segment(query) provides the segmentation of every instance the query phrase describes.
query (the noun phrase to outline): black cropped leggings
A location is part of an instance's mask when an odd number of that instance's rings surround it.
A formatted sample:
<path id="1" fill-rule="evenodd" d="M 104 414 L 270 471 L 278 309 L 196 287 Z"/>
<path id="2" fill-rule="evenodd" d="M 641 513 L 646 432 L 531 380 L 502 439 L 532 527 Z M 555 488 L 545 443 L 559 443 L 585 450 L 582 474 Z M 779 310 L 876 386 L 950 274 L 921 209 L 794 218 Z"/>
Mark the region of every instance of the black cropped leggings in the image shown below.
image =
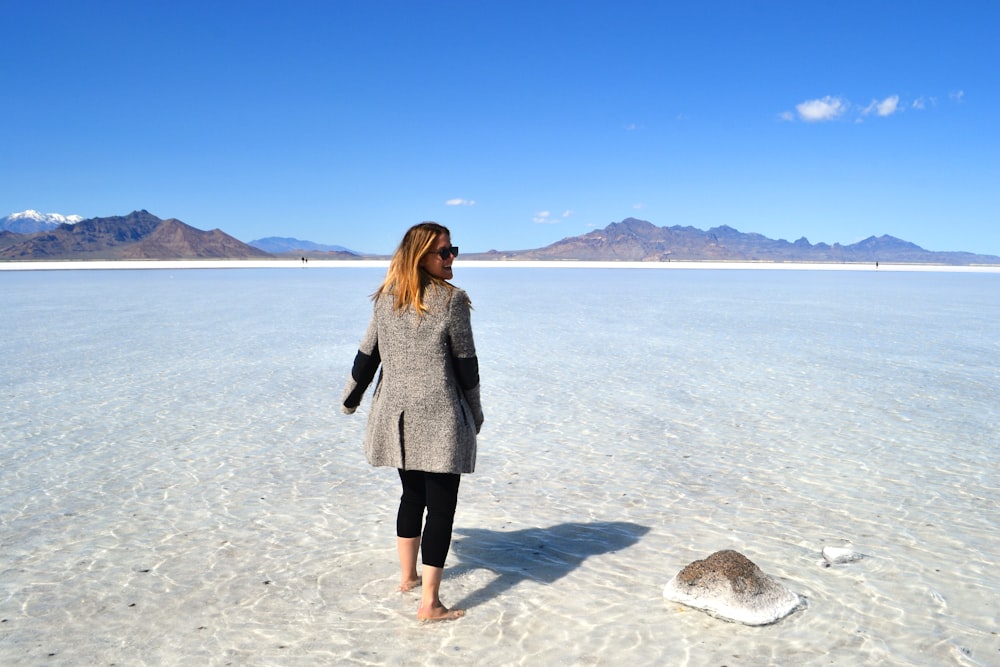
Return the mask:
<path id="1" fill-rule="evenodd" d="M 413 538 L 422 536 L 421 549 L 423 565 L 443 568 L 449 550 L 460 479 L 459 474 L 398 470 L 403 489 L 397 516 L 397 536 L 401 538 Z M 421 531 L 425 508 L 427 512 L 426 523 Z"/>

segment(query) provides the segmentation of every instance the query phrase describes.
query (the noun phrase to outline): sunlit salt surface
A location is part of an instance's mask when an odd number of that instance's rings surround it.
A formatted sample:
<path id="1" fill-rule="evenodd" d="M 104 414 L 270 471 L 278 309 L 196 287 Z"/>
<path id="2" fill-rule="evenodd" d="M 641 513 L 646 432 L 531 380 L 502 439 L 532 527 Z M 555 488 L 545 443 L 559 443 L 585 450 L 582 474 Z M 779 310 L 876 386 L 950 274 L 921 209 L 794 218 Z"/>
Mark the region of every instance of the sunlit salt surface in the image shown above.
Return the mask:
<path id="1" fill-rule="evenodd" d="M 486 415 L 477 473 L 463 478 L 455 537 L 443 588 L 444 603 L 469 609 L 460 621 L 427 626 L 415 622 L 417 595 L 397 593 L 394 517 L 398 480 L 391 470 L 367 467 L 361 445 L 369 398 L 355 416 L 340 415 L 338 403 L 382 268 L 9 272 L 0 275 L 3 353 L 0 357 L 0 665 L 313 665 L 317 664 L 472 665 L 997 665 L 1000 661 L 998 417 L 1000 413 L 1000 277 L 995 274 L 466 268 L 454 280 L 472 294 Z M 756 628 L 727 623 L 662 599 L 662 585 L 687 563 L 725 548 L 737 549 L 807 601 L 806 607 L 774 625 Z M 823 568 L 821 551 L 832 545 L 866 554 L 862 560 Z"/>

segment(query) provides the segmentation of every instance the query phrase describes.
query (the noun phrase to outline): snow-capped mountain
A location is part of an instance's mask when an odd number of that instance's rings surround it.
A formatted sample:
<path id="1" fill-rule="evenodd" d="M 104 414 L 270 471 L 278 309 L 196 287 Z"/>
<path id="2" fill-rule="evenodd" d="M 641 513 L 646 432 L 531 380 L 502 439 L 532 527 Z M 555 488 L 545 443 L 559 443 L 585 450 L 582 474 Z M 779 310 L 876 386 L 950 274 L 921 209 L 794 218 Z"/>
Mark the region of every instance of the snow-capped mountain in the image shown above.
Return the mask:
<path id="1" fill-rule="evenodd" d="M 61 224 L 74 224 L 83 220 L 82 216 L 76 215 L 65 216 L 57 213 L 41 213 L 31 209 L 18 213 L 13 213 L 0 219 L 0 231 L 7 231 L 24 234 L 46 231 L 56 228 Z"/>

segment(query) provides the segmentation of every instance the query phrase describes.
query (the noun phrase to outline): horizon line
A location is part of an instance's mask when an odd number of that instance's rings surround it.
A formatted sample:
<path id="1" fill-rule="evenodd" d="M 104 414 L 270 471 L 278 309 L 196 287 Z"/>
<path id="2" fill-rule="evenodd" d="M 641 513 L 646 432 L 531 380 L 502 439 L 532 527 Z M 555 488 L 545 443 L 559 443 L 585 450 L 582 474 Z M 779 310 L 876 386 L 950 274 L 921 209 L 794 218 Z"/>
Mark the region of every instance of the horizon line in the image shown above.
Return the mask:
<path id="1" fill-rule="evenodd" d="M 949 265 L 926 263 L 860 262 L 812 262 L 691 260 L 666 261 L 548 260 L 464 260 L 456 259 L 454 263 L 457 268 L 528 268 L 664 270 L 799 270 L 832 271 L 1000 273 L 1000 264 Z M 0 271 L 99 270 L 229 269 L 267 268 L 271 269 L 344 268 L 388 268 L 389 259 L 370 260 L 284 259 L 193 259 L 174 260 L 143 259 L 139 260 L 0 260 Z"/>

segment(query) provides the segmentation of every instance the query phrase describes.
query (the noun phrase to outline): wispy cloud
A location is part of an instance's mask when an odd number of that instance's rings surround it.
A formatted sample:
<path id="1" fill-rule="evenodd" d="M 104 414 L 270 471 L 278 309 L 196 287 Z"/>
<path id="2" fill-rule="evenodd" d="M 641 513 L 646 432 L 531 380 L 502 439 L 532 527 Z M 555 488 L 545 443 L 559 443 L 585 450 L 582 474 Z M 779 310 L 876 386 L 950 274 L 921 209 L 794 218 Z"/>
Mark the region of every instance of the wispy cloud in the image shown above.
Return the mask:
<path id="1" fill-rule="evenodd" d="M 574 213 L 570 210 L 565 210 L 560 216 L 553 216 L 552 211 L 544 210 L 536 213 L 532 219 L 535 224 L 555 224 L 570 217 Z"/>
<path id="2" fill-rule="evenodd" d="M 848 107 L 848 103 L 839 97 L 827 96 L 820 99 L 808 100 L 799 104 L 795 107 L 800 119 L 806 122 L 820 122 L 833 120 L 843 115 Z"/>
<path id="3" fill-rule="evenodd" d="M 476 204 L 475 200 L 468 200 L 460 198 L 454 198 L 446 201 L 444 205 L 451 206 L 472 206 Z"/>
<path id="4" fill-rule="evenodd" d="M 874 99 L 867 105 L 855 105 L 845 98 L 838 96 L 829 96 L 807 100 L 796 105 L 793 111 L 787 110 L 778 114 L 778 119 L 787 122 L 801 121 L 809 123 L 814 123 L 838 120 L 844 117 L 852 117 L 857 124 L 863 122 L 864 118 L 873 115 L 884 118 L 896 115 L 908 110 L 920 111 L 936 105 L 938 100 L 933 96 L 920 96 L 908 102 L 901 99 L 900 95 L 893 94 L 881 99 Z M 949 99 L 956 103 L 963 103 L 965 91 L 959 90 L 949 93 Z"/>
<path id="5" fill-rule="evenodd" d="M 878 116 L 883 117 L 890 116 L 901 110 L 899 106 L 900 99 L 898 95 L 893 95 L 880 101 L 874 100 L 862 111 L 862 115 L 869 115 L 876 112 Z"/>

